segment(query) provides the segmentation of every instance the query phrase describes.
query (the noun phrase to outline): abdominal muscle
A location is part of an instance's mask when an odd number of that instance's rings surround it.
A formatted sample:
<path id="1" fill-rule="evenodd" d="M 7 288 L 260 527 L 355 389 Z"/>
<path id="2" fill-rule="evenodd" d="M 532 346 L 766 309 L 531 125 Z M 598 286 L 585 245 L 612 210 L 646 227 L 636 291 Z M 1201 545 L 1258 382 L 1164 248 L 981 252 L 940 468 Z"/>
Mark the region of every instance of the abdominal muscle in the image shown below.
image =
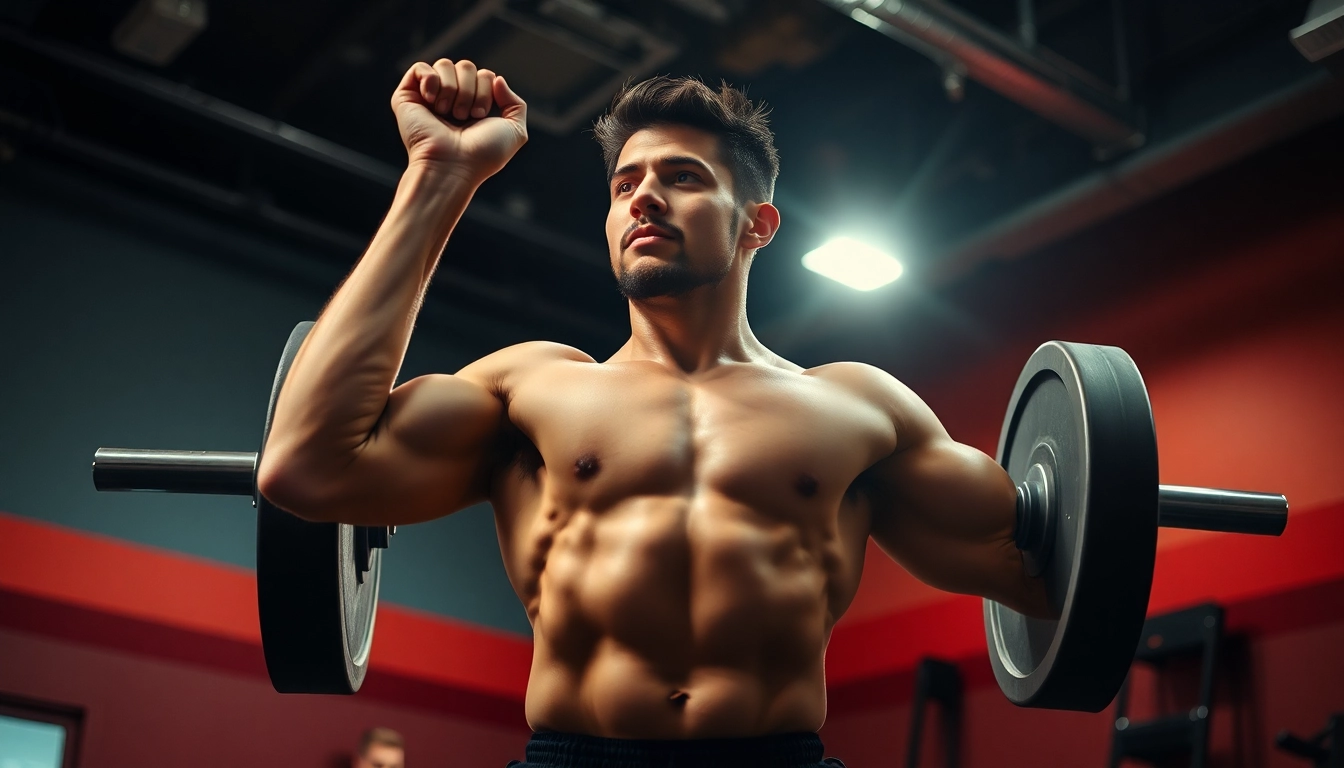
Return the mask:
<path id="1" fill-rule="evenodd" d="M 530 528 L 514 540 L 521 550 L 515 580 L 534 627 L 534 656 L 526 703 L 527 720 L 534 730 L 564 731 L 616 738 L 676 739 L 749 736 L 820 729 L 825 717 L 824 652 L 836 611 L 853 597 L 861 564 L 842 563 L 854 549 L 837 540 L 834 504 L 799 517 L 763 514 L 720 495 L 703 493 L 693 497 L 636 497 L 604 510 L 542 510 Z M 827 504 L 816 498 L 806 506 Z"/>

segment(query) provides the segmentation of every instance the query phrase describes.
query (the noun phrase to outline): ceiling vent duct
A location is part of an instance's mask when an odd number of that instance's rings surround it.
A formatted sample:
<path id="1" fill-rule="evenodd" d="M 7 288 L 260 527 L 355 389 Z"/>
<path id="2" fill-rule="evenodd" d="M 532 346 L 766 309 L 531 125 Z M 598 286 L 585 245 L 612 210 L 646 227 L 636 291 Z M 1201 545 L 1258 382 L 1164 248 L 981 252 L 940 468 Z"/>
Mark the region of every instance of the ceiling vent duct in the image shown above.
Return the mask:
<path id="1" fill-rule="evenodd" d="M 1344 76 L 1344 31 L 1344 0 L 1313 0 L 1309 6 L 1305 23 L 1290 31 L 1290 38 L 1299 51 L 1310 61 L 1324 63 L 1337 74 Z"/>
<path id="2" fill-rule="evenodd" d="M 141 0 L 127 14 L 113 32 L 112 43 L 115 50 L 131 58 L 160 66 L 169 64 L 205 29 L 207 22 L 207 0 Z"/>
<path id="3" fill-rule="evenodd" d="M 467 59 L 507 77 L 510 86 L 527 100 L 529 125 L 564 136 L 598 113 L 627 79 L 645 76 L 677 56 L 678 47 L 635 22 L 618 15 L 592 0 L 480 0 L 448 27 L 404 62 Z"/>
<path id="4" fill-rule="evenodd" d="M 945 88 L 954 100 L 961 97 L 963 76 L 970 78 L 1090 141 L 1102 156 L 1139 148 L 1147 139 L 1138 126 L 1136 106 L 1129 101 L 1128 58 L 1117 56 L 1117 73 L 1127 84 L 1115 86 L 1035 43 L 1031 25 L 1023 25 L 1023 40 L 1013 39 L 942 0 L 822 0 L 849 17 L 921 53 L 943 68 Z M 1113 28 L 1117 51 L 1125 51 L 1123 25 Z M 1030 11 L 1033 4 L 1024 1 L 1018 7 Z"/>

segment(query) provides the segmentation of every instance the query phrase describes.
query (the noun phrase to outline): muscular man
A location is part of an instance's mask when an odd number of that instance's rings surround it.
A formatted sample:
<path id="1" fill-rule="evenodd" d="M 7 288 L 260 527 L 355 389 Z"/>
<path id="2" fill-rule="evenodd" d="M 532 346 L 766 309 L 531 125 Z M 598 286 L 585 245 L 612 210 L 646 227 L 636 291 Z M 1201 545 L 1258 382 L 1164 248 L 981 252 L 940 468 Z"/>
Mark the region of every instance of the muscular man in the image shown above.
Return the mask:
<path id="1" fill-rule="evenodd" d="M 304 519 L 373 525 L 404 524 L 434 519 L 487 499 L 493 506 L 505 568 L 534 629 L 534 658 L 526 698 L 529 765 L 634 765 L 681 755 L 693 765 L 818 765 L 826 706 L 824 656 L 830 633 L 856 593 L 868 537 L 917 577 L 941 589 L 990 597 L 1027 614 L 1050 614 L 1042 583 L 1026 576 L 1014 541 L 1015 489 L 1007 474 L 983 453 L 953 441 L 918 396 L 880 369 L 844 361 L 806 370 L 768 350 L 753 334 L 743 312 L 749 267 L 780 226 L 780 212 L 770 203 L 778 161 L 763 110 L 729 87 L 716 91 L 695 80 L 658 78 L 627 88 L 597 125 L 610 183 L 606 232 L 613 271 L 629 303 L 631 338 L 604 362 L 560 343 L 530 342 L 492 353 L 455 373 L 420 377 L 393 388 L 420 303 L 446 242 L 479 185 L 506 164 L 526 140 L 526 105 L 500 76 L 465 61 L 413 65 L 391 100 L 410 159 L 390 210 L 364 256 L 329 303 L 299 353 L 280 396 L 258 481 L 264 495 Z"/>

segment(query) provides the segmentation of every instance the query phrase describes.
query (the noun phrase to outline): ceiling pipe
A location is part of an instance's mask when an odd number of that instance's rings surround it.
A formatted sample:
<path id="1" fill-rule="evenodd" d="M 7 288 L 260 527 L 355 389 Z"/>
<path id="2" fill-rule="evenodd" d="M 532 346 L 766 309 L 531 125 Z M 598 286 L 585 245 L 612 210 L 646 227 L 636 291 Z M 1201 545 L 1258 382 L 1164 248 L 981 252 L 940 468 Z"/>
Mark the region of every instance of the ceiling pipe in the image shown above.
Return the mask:
<path id="1" fill-rule="evenodd" d="M 113 85 L 168 108 L 190 115 L 219 127 L 389 189 L 395 189 L 401 177 L 401 169 L 287 124 L 255 113 L 178 83 L 130 68 L 60 43 L 39 40 L 11 27 L 0 25 L 0 42 L 38 58 L 76 71 L 93 81 Z M 465 210 L 464 219 L 538 248 L 538 253 L 562 257 L 569 264 L 604 272 L 610 269 L 607 256 L 602 251 L 535 221 L 523 222 L 484 201 L 476 200 Z"/>
<path id="2" fill-rule="evenodd" d="M 1024 206 L 934 255 L 921 271 L 921 280 L 932 286 L 948 284 L 986 262 L 1013 260 L 1161 195 L 1293 135 L 1344 113 L 1344 83 L 1318 70 L 1294 84 L 1248 104 L 1170 140 L 1153 145 Z"/>
<path id="3" fill-rule="evenodd" d="M 1107 154 L 1142 146 L 1145 136 L 1136 126 L 1131 105 L 1120 98 L 1115 89 L 1084 70 L 1036 45 L 1029 51 L 1022 43 L 993 29 L 942 2 L 927 0 L 917 3 L 904 0 L 822 0 L 829 5 L 861 23 L 920 52 L 942 67 L 946 78 L 969 77 L 1051 121 L 1089 140 L 1100 151 Z"/>

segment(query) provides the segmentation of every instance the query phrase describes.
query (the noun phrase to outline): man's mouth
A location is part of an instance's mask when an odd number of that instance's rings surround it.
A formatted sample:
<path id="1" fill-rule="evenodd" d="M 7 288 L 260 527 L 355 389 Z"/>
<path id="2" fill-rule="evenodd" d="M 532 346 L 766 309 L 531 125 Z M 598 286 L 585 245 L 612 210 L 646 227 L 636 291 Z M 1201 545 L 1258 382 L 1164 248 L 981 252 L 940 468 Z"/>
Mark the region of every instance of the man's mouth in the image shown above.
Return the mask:
<path id="1" fill-rule="evenodd" d="M 663 228 L 650 224 L 646 224 L 637 227 L 629 232 L 626 237 L 626 249 L 634 248 L 653 244 L 664 241 L 676 239 L 673 233 Z"/>

